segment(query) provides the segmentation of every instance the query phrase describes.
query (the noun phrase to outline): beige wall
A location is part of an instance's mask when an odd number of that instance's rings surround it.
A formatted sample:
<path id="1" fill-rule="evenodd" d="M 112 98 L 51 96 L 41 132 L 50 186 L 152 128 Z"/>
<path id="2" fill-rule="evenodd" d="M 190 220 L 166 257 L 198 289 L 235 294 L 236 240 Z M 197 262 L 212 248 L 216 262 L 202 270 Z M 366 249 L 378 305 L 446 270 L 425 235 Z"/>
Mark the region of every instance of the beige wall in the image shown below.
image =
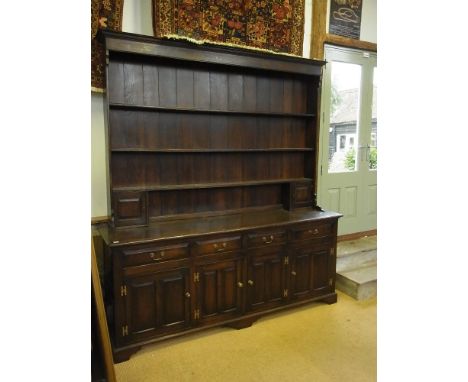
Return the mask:
<path id="1" fill-rule="evenodd" d="M 106 135 L 104 121 L 104 95 L 97 93 L 91 93 L 91 153 L 92 157 L 91 182 L 91 217 L 106 216 L 110 214 L 107 191 L 108 187 L 107 177 L 106 150 Z M 151 0 L 125 0 L 123 14 L 123 31 L 133 33 L 149 35 L 153 35 L 152 26 Z M 376 20 L 376 4 L 377 0 L 363 0 L 363 10 L 362 15 L 363 19 L 361 27 L 361 40 L 377 43 Z M 306 30 L 310 30 L 308 24 Z"/>

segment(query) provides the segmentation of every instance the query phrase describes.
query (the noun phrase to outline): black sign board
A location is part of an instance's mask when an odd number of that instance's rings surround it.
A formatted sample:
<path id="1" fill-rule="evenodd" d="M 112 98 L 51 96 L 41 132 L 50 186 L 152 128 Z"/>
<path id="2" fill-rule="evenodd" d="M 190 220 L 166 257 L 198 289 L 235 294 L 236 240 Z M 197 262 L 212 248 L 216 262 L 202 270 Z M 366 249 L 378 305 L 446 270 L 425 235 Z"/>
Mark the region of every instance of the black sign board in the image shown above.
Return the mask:
<path id="1" fill-rule="evenodd" d="M 360 33 L 362 9 L 362 0 L 331 0 L 330 5 L 329 33 L 355 39 L 360 39 Z"/>

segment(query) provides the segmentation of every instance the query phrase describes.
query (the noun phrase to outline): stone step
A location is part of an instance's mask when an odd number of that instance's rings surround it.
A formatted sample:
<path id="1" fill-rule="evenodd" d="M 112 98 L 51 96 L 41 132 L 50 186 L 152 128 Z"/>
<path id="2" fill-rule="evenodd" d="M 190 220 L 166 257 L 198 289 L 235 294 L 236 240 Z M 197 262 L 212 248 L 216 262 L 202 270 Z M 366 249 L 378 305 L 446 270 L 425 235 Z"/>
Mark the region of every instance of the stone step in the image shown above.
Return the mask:
<path id="1" fill-rule="evenodd" d="M 336 289 L 337 289 L 345 293 L 358 300 L 368 299 L 377 295 L 377 263 L 374 264 L 369 264 L 366 266 L 337 273 L 336 278 Z"/>
<path id="2" fill-rule="evenodd" d="M 368 236 L 355 240 L 351 240 L 339 242 L 337 244 L 337 257 L 341 257 L 350 255 L 361 252 L 373 250 L 377 250 L 377 236 Z"/>
<path id="3" fill-rule="evenodd" d="M 377 249 L 369 250 L 351 253 L 347 255 L 337 256 L 336 269 L 338 273 L 345 271 L 367 266 L 377 263 Z"/>

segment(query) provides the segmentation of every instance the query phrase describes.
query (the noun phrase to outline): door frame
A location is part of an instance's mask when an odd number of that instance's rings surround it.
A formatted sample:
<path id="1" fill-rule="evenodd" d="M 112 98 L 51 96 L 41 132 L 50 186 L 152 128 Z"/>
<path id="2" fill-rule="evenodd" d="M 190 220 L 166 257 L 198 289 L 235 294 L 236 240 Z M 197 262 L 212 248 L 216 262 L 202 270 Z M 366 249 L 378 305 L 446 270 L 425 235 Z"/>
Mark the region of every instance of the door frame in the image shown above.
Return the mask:
<path id="1" fill-rule="evenodd" d="M 317 180 L 317 203 L 326 209 L 335 209 L 344 215 L 340 222 L 338 234 L 341 235 L 374 230 L 377 223 L 376 217 L 377 213 L 376 204 L 377 170 L 370 170 L 368 164 L 368 157 L 371 144 L 372 122 L 373 84 L 374 69 L 377 65 L 377 53 L 329 45 L 325 45 L 325 59 L 328 63 L 323 67 L 320 101 L 321 116 L 320 121 L 320 140 L 318 156 L 319 168 Z M 328 160 L 330 117 L 331 77 L 329 61 L 335 61 L 361 65 L 361 76 L 359 100 L 359 109 L 356 129 L 357 139 L 354 144 L 356 149 L 356 171 L 328 174 Z M 334 208 L 326 201 L 327 183 L 331 184 L 331 177 L 340 178 L 337 183 L 348 184 L 356 183 L 357 187 L 355 217 L 347 207 L 345 195 L 339 195 L 339 208 Z M 374 187 L 375 195 L 371 193 L 369 186 Z"/>

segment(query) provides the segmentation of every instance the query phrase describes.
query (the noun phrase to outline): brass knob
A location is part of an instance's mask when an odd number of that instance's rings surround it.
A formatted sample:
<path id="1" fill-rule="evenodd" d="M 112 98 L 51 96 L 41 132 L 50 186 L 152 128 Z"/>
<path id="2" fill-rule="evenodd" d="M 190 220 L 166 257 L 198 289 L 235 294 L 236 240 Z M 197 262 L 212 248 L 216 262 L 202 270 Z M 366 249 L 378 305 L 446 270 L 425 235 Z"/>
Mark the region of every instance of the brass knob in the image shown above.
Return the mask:
<path id="1" fill-rule="evenodd" d="M 274 237 L 275 236 L 271 235 L 270 234 L 269 241 L 266 236 L 263 236 L 262 239 L 265 244 L 268 244 L 273 242 L 274 238 Z"/>
<path id="2" fill-rule="evenodd" d="M 238 287 L 241 288 L 243 287 L 243 283 L 242 282 L 238 282 Z"/>
<path id="3" fill-rule="evenodd" d="M 251 286 L 255 284 L 254 283 L 253 280 L 248 280 L 248 284 Z"/>
<path id="4" fill-rule="evenodd" d="M 162 259 L 164 257 L 165 253 L 164 251 L 160 251 L 159 253 L 160 257 L 156 257 L 155 258 L 156 254 L 155 252 L 151 252 L 150 255 L 150 256 L 154 261 L 158 261 Z"/>
<path id="5" fill-rule="evenodd" d="M 294 271 L 293 271 L 290 273 L 294 276 L 296 276 L 297 273 Z"/>
<path id="6" fill-rule="evenodd" d="M 191 296 L 192 295 L 188 292 L 185 293 L 186 298 L 190 298 Z"/>
<path id="7" fill-rule="evenodd" d="M 218 251 L 222 251 L 225 250 L 227 245 L 225 241 L 224 243 L 221 244 L 221 248 L 217 243 L 214 244 L 214 248 Z"/>

